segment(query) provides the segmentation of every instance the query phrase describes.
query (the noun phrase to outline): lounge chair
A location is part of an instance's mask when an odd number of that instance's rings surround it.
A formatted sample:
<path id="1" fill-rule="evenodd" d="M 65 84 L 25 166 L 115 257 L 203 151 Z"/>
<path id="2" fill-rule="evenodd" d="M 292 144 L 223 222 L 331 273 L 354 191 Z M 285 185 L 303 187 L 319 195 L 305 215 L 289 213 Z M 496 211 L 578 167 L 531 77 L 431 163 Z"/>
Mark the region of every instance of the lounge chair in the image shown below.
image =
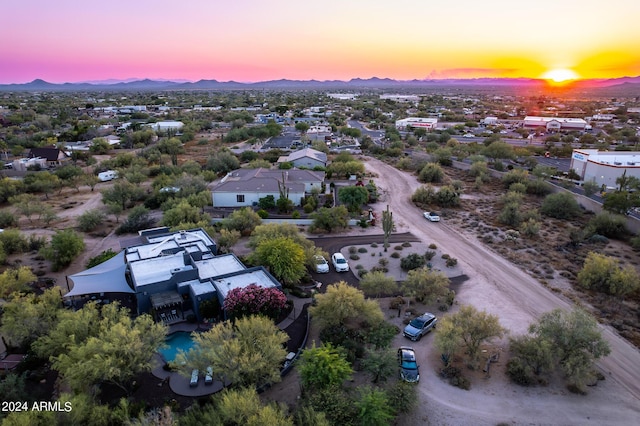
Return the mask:
<path id="1" fill-rule="evenodd" d="M 195 368 L 192 372 L 190 382 L 190 387 L 195 387 L 198 385 L 199 377 L 199 371 L 196 369 Z"/>
<path id="2" fill-rule="evenodd" d="M 208 366 L 206 370 L 205 380 L 204 381 L 205 385 L 211 385 L 213 382 L 213 370 L 211 366 Z"/>

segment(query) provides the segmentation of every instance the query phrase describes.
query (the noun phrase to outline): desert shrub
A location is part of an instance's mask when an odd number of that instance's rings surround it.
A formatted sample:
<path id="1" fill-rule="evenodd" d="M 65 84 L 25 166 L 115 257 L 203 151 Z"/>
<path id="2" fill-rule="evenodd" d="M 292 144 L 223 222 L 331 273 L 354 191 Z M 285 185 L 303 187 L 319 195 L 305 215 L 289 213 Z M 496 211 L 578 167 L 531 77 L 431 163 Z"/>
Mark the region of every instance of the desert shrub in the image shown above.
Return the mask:
<path id="1" fill-rule="evenodd" d="M 388 273 L 389 271 L 387 267 L 380 266 L 376 266 L 372 268 L 371 268 L 370 272 L 379 272 Z"/>
<path id="2" fill-rule="evenodd" d="M 389 308 L 392 309 L 397 309 L 402 306 L 406 304 L 406 303 L 403 297 L 402 296 L 398 296 L 390 300 L 389 304 Z"/>
<path id="3" fill-rule="evenodd" d="M 15 227 L 19 224 L 14 214 L 8 211 L 4 210 L 3 210 L 1 211 L 0 212 L 0 228 L 4 228 Z"/>
<path id="4" fill-rule="evenodd" d="M 22 235 L 18 229 L 8 229 L 1 233 L 0 234 L 0 244 L 3 248 L 6 255 L 17 253 L 21 253 L 26 251 L 28 247 L 28 242 L 25 236 Z"/>
<path id="5" fill-rule="evenodd" d="M 27 250 L 30 251 L 38 251 L 47 244 L 47 238 L 44 236 L 39 236 L 34 234 L 30 234 L 27 240 Z"/>
<path id="6" fill-rule="evenodd" d="M 526 186 L 528 180 L 528 171 L 521 169 L 515 169 L 506 173 L 502 178 L 502 183 L 506 188 L 510 188 L 512 184 L 516 183 L 520 183 Z M 498 169 L 494 163 L 494 168 Z"/>
<path id="7" fill-rule="evenodd" d="M 540 223 L 534 219 L 528 219 L 528 220 L 522 223 L 520 227 L 520 231 L 526 236 L 532 237 L 533 236 L 537 235 L 540 229 Z"/>
<path id="8" fill-rule="evenodd" d="M 403 242 L 402 245 L 404 247 L 410 247 L 412 246 L 410 242 Z"/>
<path id="9" fill-rule="evenodd" d="M 77 220 L 78 222 L 79 229 L 84 232 L 91 232 L 97 228 L 105 221 L 106 217 L 104 213 L 96 209 L 92 209 L 94 210 L 89 210 L 80 215 Z"/>
<path id="10" fill-rule="evenodd" d="M 439 164 L 435 163 L 427 163 L 421 170 L 418 177 L 419 181 L 427 183 L 428 182 L 432 183 L 436 183 L 441 182 L 444 176 L 444 172 L 442 168 Z"/>
<path id="11" fill-rule="evenodd" d="M 526 187 L 526 193 L 534 195 L 543 196 L 551 193 L 552 189 L 548 183 L 542 179 L 534 179 L 536 180 L 531 180 L 527 182 Z"/>
<path id="12" fill-rule="evenodd" d="M 375 248 L 379 247 L 378 246 L 376 243 L 372 243 L 370 246 L 370 247 Z"/>
<path id="13" fill-rule="evenodd" d="M 416 253 L 413 253 L 401 259 L 400 265 L 403 270 L 407 271 L 416 269 L 421 267 L 425 265 L 426 261 L 424 257 Z"/>
<path id="14" fill-rule="evenodd" d="M 527 191 L 527 187 L 528 186 L 523 183 L 519 182 L 514 182 L 509 186 L 508 191 L 510 192 L 514 192 L 522 194 L 526 192 Z"/>
<path id="15" fill-rule="evenodd" d="M 357 252 L 357 248 L 355 246 L 351 246 L 348 248 L 348 252 L 351 254 L 353 254 Z"/>
<path id="16" fill-rule="evenodd" d="M 315 207 L 311 204 L 310 203 L 306 203 L 303 207 L 303 211 L 308 214 L 314 211 Z"/>
<path id="17" fill-rule="evenodd" d="M 423 256 L 424 256 L 425 260 L 429 261 L 432 260 L 436 253 L 436 252 L 431 250 L 427 250 Z"/>
<path id="18" fill-rule="evenodd" d="M 269 213 L 265 210 L 263 209 L 261 209 L 256 212 L 258 216 L 262 219 L 265 219 L 269 217 Z"/>
<path id="19" fill-rule="evenodd" d="M 150 211 L 143 206 L 135 206 L 130 212 L 125 222 L 121 226 L 116 229 L 116 234 L 134 233 L 144 229 L 152 228 L 155 223 L 155 219 L 150 215 Z"/>
<path id="20" fill-rule="evenodd" d="M 435 190 L 429 185 L 425 186 L 422 186 L 415 191 L 412 195 L 412 202 L 419 204 L 429 204 L 434 201 L 435 195 Z"/>
<path id="21" fill-rule="evenodd" d="M 435 194 L 434 198 L 434 202 L 438 205 L 442 207 L 457 207 L 460 203 L 460 199 L 459 192 L 455 190 L 452 186 L 448 185 L 440 188 L 440 190 Z"/>
<path id="22" fill-rule="evenodd" d="M 359 249 L 358 247 L 358 252 L 361 253 L 366 253 L 369 251 L 364 247 L 360 247 Z"/>
<path id="23" fill-rule="evenodd" d="M 546 197 L 543 202 L 540 211 L 544 215 L 560 219 L 571 219 L 582 213 L 579 205 L 573 196 L 569 193 L 561 192 L 562 193 L 551 194 Z"/>
<path id="24" fill-rule="evenodd" d="M 117 255 L 118 254 L 111 249 L 110 249 L 103 251 L 98 255 L 91 258 L 89 260 L 86 265 L 87 270 L 88 269 L 98 265 L 108 260 Z"/>
<path id="25" fill-rule="evenodd" d="M 516 227 L 520 225 L 522 218 L 519 209 L 519 204 L 515 203 L 507 203 L 502 209 L 498 217 L 499 222 L 507 225 L 512 227 Z"/>
<path id="26" fill-rule="evenodd" d="M 355 267 L 356 270 L 359 270 L 364 269 L 364 266 L 361 264 L 357 264 Z"/>
<path id="27" fill-rule="evenodd" d="M 399 258 L 401 257 L 400 253 L 396 252 L 394 252 L 389 256 L 395 259 Z"/>
<path id="28" fill-rule="evenodd" d="M 638 236 L 631 238 L 630 243 L 633 249 L 636 250 L 640 250 L 640 237 Z"/>
<path id="29" fill-rule="evenodd" d="M 598 234 L 592 234 L 587 240 L 588 242 L 593 244 L 597 243 L 608 244 L 609 240 L 608 238 L 602 235 Z"/>
<path id="30" fill-rule="evenodd" d="M 607 211 L 603 211 L 590 219 L 587 228 L 591 233 L 600 234 L 613 239 L 619 239 L 629 234 L 626 227 L 626 218 L 620 215 L 613 214 Z"/>
<path id="31" fill-rule="evenodd" d="M 360 256 L 356 254 L 350 254 L 349 258 L 352 260 L 359 260 L 360 258 Z"/>
<path id="32" fill-rule="evenodd" d="M 451 257 L 447 259 L 445 263 L 446 267 L 455 267 L 457 264 L 457 259 Z"/>
<path id="33" fill-rule="evenodd" d="M 398 245 L 394 247 L 394 250 L 400 251 L 404 248 L 400 245 Z"/>
<path id="34" fill-rule="evenodd" d="M 441 258 L 446 260 L 450 258 L 450 255 L 446 253 L 445 253 L 441 255 Z"/>
<path id="35" fill-rule="evenodd" d="M 384 267 L 388 266 L 389 262 L 389 260 L 385 258 L 381 258 L 380 260 L 379 258 L 378 264 L 383 267 Z"/>
<path id="36" fill-rule="evenodd" d="M 362 278 L 363 277 L 369 272 L 365 269 L 359 269 L 357 275 L 358 273 L 358 277 Z"/>
<path id="37" fill-rule="evenodd" d="M 430 243 L 428 247 L 433 250 L 437 249 L 437 245 L 434 243 Z"/>
<path id="38" fill-rule="evenodd" d="M 293 211 L 292 215 L 292 219 L 299 219 L 301 216 L 300 212 L 298 210 L 294 210 L 296 211 Z"/>

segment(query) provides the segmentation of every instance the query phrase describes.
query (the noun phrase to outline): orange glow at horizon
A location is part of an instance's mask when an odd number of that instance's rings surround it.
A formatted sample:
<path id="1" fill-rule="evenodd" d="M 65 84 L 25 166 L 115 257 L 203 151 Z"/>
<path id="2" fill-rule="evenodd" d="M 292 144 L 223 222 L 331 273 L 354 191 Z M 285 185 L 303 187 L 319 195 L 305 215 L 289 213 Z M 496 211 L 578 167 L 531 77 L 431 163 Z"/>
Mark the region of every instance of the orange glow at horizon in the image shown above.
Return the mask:
<path id="1" fill-rule="evenodd" d="M 540 77 L 552 83 L 561 84 L 580 79 L 580 76 L 574 71 L 570 69 L 564 68 L 555 68 L 547 71 Z"/>

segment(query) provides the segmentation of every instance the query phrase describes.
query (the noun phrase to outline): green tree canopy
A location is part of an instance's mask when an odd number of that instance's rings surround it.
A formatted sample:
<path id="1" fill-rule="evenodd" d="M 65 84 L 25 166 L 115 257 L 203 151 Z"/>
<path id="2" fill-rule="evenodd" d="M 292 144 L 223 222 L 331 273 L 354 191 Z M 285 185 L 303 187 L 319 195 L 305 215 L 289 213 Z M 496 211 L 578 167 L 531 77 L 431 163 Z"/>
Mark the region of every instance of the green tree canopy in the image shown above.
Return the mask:
<path id="1" fill-rule="evenodd" d="M 270 319 L 260 316 L 249 316 L 238 319 L 234 324 L 228 321 L 216 324 L 209 331 L 192 334 L 195 344 L 187 353 L 180 352 L 176 358 L 175 363 L 185 375 L 190 376 L 192 369 L 198 369 L 205 372 L 207 367 L 211 366 L 215 377 L 222 381 L 229 381 L 240 386 L 250 386 L 255 387 L 280 381 L 280 367 L 286 355 L 283 345 L 288 339 L 287 334 L 278 329 Z"/>
<path id="2" fill-rule="evenodd" d="M 29 284 L 34 282 L 38 279 L 33 273 L 29 267 L 22 266 L 17 268 L 9 268 L 0 274 L 0 298 L 8 298 L 13 292 L 25 292 L 30 290 Z"/>
<path id="3" fill-rule="evenodd" d="M 327 286 L 326 293 L 316 295 L 316 305 L 309 308 L 311 314 L 321 329 L 337 325 L 343 325 L 347 327 L 353 327 L 357 324 L 378 324 L 384 319 L 384 315 L 376 301 L 365 299 L 363 292 L 349 285 L 343 281 Z"/>
<path id="4" fill-rule="evenodd" d="M 347 209 L 344 205 L 330 208 L 324 207 L 319 209 L 311 215 L 313 222 L 313 228 L 319 230 L 323 230 L 330 233 L 334 230 L 346 229 L 348 225 L 349 214 Z"/>
<path id="5" fill-rule="evenodd" d="M 584 262 L 583 267 L 578 274 L 577 279 L 579 284 L 586 289 L 595 290 L 616 296 L 623 297 L 639 289 L 640 287 L 640 279 L 635 268 L 631 265 L 621 267 L 616 259 L 605 255 L 594 252 L 589 252 Z"/>
<path id="6" fill-rule="evenodd" d="M 338 194 L 338 198 L 341 202 L 347 206 L 348 210 L 352 212 L 356 212 L 360 210 L 363 204 L 367 202 L 369 198 L 369 194 L 368 190 L 364 187 L 360 186 L 347 186 L 339 189 Z"/>
<path id="7" fill-rule="evenodd" d="M 479 311 L 471 305 L 463 305 L 457 313 L 442 318 L 438 323 L 438 332 L 435 337 L 435 345 L 445 354 L 454 355 L 463 350 L 468 354 L 470 358 L 471 366 L 476 367 L 479 360 L 480 350 L 480 345 L 494 338 L 501 338 L 504 334 L 506 330 L 499 324 L 499 320 L 497 316 L 489 314 L 485 311 Z"/>
<path id="8" fill-rule="evenodd" d="M 610 348 L 607 342 L 603 338 L 596 320 L 583 310 L 576 309 L 571 312 L 557 309 L 542 315 L 538 323 L 531 324 L 529 332 L 548 342 L 551 349 L 554 365 L 559 365 L 570 382 L 581 388 L 594 377 L 593 365 L 596 360 L 610 353 Z"/>
<path id="9" fill-rule="evenodd" d="M 340 352 L 340 348 L 335 348 L 329 342 L 319 347 L 315 347 L 315 342 L 312 347 L 303 351 L 296 365 L 298 371 L 303 385 L 307 388 L 314 389 L 324 389 L 339 386 L 352 375 L 353 370 L 344 353 Z"/>
<path id="10" fill-rule="evenodd" d="M 53 235 L 49 244 L 41 249 L 41 253 L 45 258 L 53 263 L 53 269 L 57 271 L 67 266 L 84 250 L 85 246 L 83 238 L 77 233 L 69 228 L 68 230 L 58 231 Z"/>
<path id="11" fill-rule="evenodd" d="M 58 287 L 48 289 L 40 296 L 31 293 L 12 298 L 3 308 L 2 324 L 0 331 L 10 345 L 21 347 L 26 347 L 39 337 L 47 334 L 50 328 L 56 324 L 58 314 L 63 309 L 60 291 Z"/>
<path id="12" fill-rule="evenodd" d="M 409 271 L 406 279 L 401 285 L 401 290 L 404 295 L 414 297 L 419 301 L 426 304 L 432 304 L 437 298 L 446 296 L 448 293 L 449 279 L 443 272 L 428 269 L 423 267 Z"/>
<path id="13" fill-rule="evenodd" d="M 153 356 L 164 342 L 167 327 L 155 322 L 150 315 L 144 314 L 132 319 L 128 310 L 120 307 L 116 302 L 102 307 L 99 313 L 85 312 L 70 313 L 89 321 L 88 325 L 71 324 L 71 315 L 66 314 L 63 320 L 54 327 L 46 340 L 57 350 L 63 349 L 61 353 L 52 354 L 52 367 L 60 373 L 73 389 L 86 390 L 88 386 L 102 382 L 109 382 L 128 392 L 133 378 L 138 373 L 151 370 Z M 64 342 L 64 334 L 71 330 L 79 330 L 78 336 Z M 89 310 L 96 309 L 90 305 Z M 44 344 L 37 346 L 43 348 Z"/>
<path id="14" fill-rule="evenodd" d="M 571 194 L 564 192 L 557 193 L 548 195 L 544 200 L 541 207 L 540 212 L 544 215 L 560 219 L 571 219 L 580 214 L 581 210 L 579 205 L 575 199 Z"/>
<path id="15" fill-rule="evenodd" d="M 286 285 L 291 285 L 299 282 L 306 272 L 306 259 L 303 247 L 288 237 L 278 237 L 270 240 L 263 240 L 249 256 L 250 262 L 256 265 L 262 265 L 268 267 L 272 274 Z"/>
<path id="16" fill-rule="evenodd" d="M 393 277 L 387 276 L 384 272 L 378 271 L 366 273 L 360 281 L 360 287 L 365 295 L 370 296 L 379 297 L 383 294 L 389 295 L 394 293 L 398 287 Z"/>
<path id="17" fill-rule="evenodd" d="M 257 225 L 258 226 L 261 222 L 261 218 L 249 206 L 235 211 L 229 215 L 229 217 L 222 221 L 222 226 L 226 229 L 239 231 L 243 236 L 247 236 L 251 234 Z"/>

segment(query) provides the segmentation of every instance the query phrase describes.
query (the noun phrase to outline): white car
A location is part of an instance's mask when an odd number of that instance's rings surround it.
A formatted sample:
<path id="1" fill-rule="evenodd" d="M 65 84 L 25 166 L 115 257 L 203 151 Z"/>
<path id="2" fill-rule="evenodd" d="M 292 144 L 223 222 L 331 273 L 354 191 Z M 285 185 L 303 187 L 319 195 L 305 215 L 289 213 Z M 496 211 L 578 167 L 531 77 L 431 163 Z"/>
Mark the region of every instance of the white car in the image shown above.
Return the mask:
<path id="1" fill-rule="evenodd" d="M 475 135 L 471 133 L 467 133 L 462 136 L 464 138 L 471 138 L 475 137 Z"/>
<path id="2" fill-rule="evenodd" d="M 433 212 L 424 212 L 423 215 L 425 218 L 426 219 L 432 222 L 438 222 L 440 221 L 440 217 L 437 213 Z"/>
<path id="3" fill-rule="evenodd" d="M 332 256 L 332 262 L 334 267 L 337 272 L 345 272 L 349 271 L 349 266 L 348 262 L 344 256 L 340 253 L 334 253 Z"/>
<path id="4" fill-rule="evenodd" d="M 320 255 L 315 255 L 317 256 L 314 256 L 315 267 L 315 271 L 318 273 L 328 273 L 329 271 L 329 265 L 327 261 L 324 257 Z"/>

